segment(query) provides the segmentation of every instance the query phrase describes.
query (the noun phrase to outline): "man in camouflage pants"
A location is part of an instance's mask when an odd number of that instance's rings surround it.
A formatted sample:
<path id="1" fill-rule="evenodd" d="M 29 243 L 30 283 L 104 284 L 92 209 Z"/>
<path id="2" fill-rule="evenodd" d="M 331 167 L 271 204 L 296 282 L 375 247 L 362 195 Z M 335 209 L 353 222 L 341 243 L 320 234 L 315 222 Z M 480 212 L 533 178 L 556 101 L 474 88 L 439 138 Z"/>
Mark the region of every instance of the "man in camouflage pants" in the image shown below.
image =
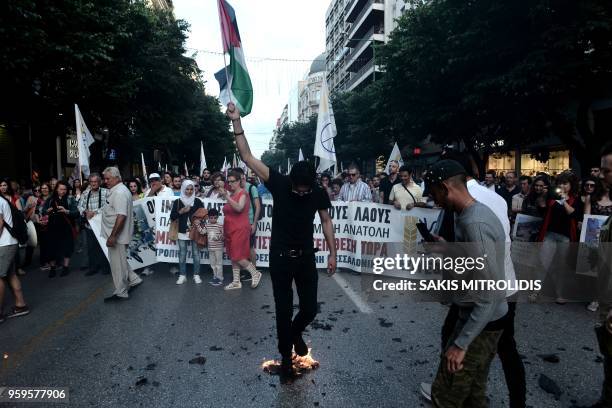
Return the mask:
<path id="1" fill-rule="evenodd" d="M 612 217 L 609 217 L 601 228 L 600 235 L 600 261 L 598 281 L 600 308 L 600 320 L 595 329 L 600 350 L 604 358 L 604 379 L 603 388 L 600 401 L 591 407 L 596 408 L 608 408 L 612 407 L 612 281 L 611 277 L 612 265 Z M 612 143 L 608 143 L 601 151 L 601 177 L 608 189 L 612 188 Z"/>

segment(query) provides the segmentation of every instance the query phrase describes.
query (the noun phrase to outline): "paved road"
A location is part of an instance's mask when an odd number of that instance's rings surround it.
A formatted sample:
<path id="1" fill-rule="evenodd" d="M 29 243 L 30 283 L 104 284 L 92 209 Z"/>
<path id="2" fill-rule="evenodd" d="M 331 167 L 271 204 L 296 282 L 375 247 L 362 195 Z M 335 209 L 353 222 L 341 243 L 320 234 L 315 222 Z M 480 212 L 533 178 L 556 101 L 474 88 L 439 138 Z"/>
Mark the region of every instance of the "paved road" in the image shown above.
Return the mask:
<path id="1" fill-rule="evenodd" d="M 111 292 L 111 277 L 99 275 L 85 277 L 78 267 L 82 260 L 73 261 L 77 266 L 69 277 L 48 279 L 45 274 L 31 267 L 23 281 L 25 293 L 32 310 L 29 316 L 9 320 L 0 326 L 0 350 L 6 354 L 0 374 L 0 385 L 70 387 L 70 406 L 120 407 L 131 406 L 162 407 L 367 407 L 414 407 L 427 406 L 418 395 L 418 382 L 431 379 L 437 366 L 440 325 L 447 309 L 437 303 L 411 303 L 405 295 L 365 294 L 362 279 L 349 273 L 338 273 L 339 279 L 329 278 L 321 272 L 319 289 L 320 311 L 317 322 L 306 336 L 321 366 L 292 385 L 280 385 L 278 377 L 262 373 L 261 362 L 276 356 L 273 297 L 269 277 L 266 273 L 259 288 L 228 292 L 205 284 L 197 286 L 191 281 L 178 287 L 166 264 L 157 265 L 155 274 L 148 277 L 127 302 L 104 304 L 102 298 Z M 595 400 L 603 376 L 592 328 L 595 317 L 580 305 L 518 305 L 517 339 L 525 359 L 528 379 L 528 405 L 535 407 L 568 407 L 576 404 L 585 405 Z M 490 375 L 489 391 L 492 407 L 508 407 L 501 365 L 496 359 Z M 538 377 L 543 373 L 554 380 L 563 392 L 559 401 L 538 386 Z M 561 360 L 558 364 L 544 362 L 537 354 L 557 353 Z M 188 364 L 197 355 L 206 357 L 205 365 Z M 147 381 L 143 386 L 135 384 L 144 377 Z"/>

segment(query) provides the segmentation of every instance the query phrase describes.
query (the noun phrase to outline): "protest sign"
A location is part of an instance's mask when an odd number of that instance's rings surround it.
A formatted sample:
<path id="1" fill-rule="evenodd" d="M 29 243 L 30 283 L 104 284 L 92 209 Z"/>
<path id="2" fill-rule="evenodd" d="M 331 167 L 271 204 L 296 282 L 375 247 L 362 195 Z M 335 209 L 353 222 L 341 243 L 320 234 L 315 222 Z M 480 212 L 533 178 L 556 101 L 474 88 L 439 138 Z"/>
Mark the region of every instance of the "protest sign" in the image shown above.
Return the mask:
<path id="1" fill-rule="evenodd" d="M 511 259 L 518 268 L 522 266 L 526 267 L 535 268 L 539 266 L 539 246 L 533 244 L 536 240 L 544 219 L 524 214 L 518 214 L 513 227 L 512 234 Z"/>
<path id="2" fill-rule="evenodd" d="M 128 247 L 128 262 L 133 270 L 139 269 L 148 266 L 157 262 L 156 257 L 156 252 L 154 244 L 155 238 L 155 203 L 153 198 L 146 198 L 138 200 L 133 203 L 134 223 L 134 233 L 131 241 Z M 108 250 L 106 244 L 106 238 L 101 235 L 101 216 L 97 215 L 88 221 L 105 255 L 108 259 Z"/>
<path id="3" fill-rule="evenodd" d="M 598 260 L 599 258 L 598 254 L 599 238 L 601 227 L 607 221 L 608 216 L 585 214 L 582 225 L 576 268 L 576 273 L 579 274 L 593 277 L 597 277 Z"/>

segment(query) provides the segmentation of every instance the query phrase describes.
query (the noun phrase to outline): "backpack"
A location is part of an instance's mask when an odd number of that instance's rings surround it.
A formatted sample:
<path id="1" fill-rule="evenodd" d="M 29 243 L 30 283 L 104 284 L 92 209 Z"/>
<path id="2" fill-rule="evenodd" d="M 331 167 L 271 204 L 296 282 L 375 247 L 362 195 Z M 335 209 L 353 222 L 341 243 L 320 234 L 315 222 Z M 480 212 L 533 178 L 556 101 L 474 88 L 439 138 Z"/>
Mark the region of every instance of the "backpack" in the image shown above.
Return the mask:
<path id="1" fill-rule="evenodd" d="M 259 217 L 257 221 L 262 219 L 264 211 L 261 199 L 258 195 L 255 199 L 251 191 L 252 188 L 256 188 L 254 189 L 257 190 L 257 187 L 255 185 L 251 184 L 249 189 L 249 193 L 251 205 L 253 212 L 254 215 L 255 213 L 255 200 L 258 200 L 260 204 L 260 212 Z"/>
<path id="2" fill-rule="evenodd" d="M 17 240 L 20 245 L 25 245 L 28 241 L 28 236 L 27 227 L 24 214 L 13 205 L 10 201 L 0 194 L 4 200 L 8 202 L 11 212 L 13 225 L 12 227 L 5 223 L 5 226 L 10 234 Z"/>

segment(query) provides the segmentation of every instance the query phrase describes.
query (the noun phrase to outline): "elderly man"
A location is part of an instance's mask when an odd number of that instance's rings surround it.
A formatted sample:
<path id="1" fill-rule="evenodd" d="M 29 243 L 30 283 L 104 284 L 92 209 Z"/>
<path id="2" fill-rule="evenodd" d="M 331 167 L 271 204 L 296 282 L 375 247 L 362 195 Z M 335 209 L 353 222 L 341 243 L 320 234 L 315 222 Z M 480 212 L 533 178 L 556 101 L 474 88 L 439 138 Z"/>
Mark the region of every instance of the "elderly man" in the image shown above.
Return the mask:
<path id="1" fill-rule="evenodd" d="M 368 185 L 360 179 L 360 172 L 357 166 L 353 164 L 351 164 L 348 169 L 349 182 L 343 185 L 340 191 L 340 194 L 338 198 L 339 201 L 347 201 L 372 202 L 371 190 Z"/>
<path id="2" fill-rule="evenodd" d="M 102 236 L 106 238 L 110 264 L 115 290 L 112 296 L 105 298 L 105 302 L 129 299 L 128 290 L 142 283 L 142 279 L 133 272 L 127 261 L 127 247 L 131 240 L 133 231 L 133 210 L 132 197 L 130 191 L 121 181 L 120 171 L 115 167 L 107 167 L 103 173 L 105 183 L 110 189 L 107 199 L 107 203 L 102 210 Z"/>
<path id="3" fill-rule="evenodd" d="M 109 273 L 109 265 L 99 245 L 98 241 L 89 224 L 89 220 L 99 213 L 106 203 L 108 193 L 108 189 L 100 187 L 100 177 L 96 172 L 89 175 L 89 186 L 81 196 L 78 203 L 78 207 L 79 213 L 88 221 L 85 225 L 88 259 L 88 272 L 84 275 L 90 276 L 100 272 L 107 274 Z"/>

